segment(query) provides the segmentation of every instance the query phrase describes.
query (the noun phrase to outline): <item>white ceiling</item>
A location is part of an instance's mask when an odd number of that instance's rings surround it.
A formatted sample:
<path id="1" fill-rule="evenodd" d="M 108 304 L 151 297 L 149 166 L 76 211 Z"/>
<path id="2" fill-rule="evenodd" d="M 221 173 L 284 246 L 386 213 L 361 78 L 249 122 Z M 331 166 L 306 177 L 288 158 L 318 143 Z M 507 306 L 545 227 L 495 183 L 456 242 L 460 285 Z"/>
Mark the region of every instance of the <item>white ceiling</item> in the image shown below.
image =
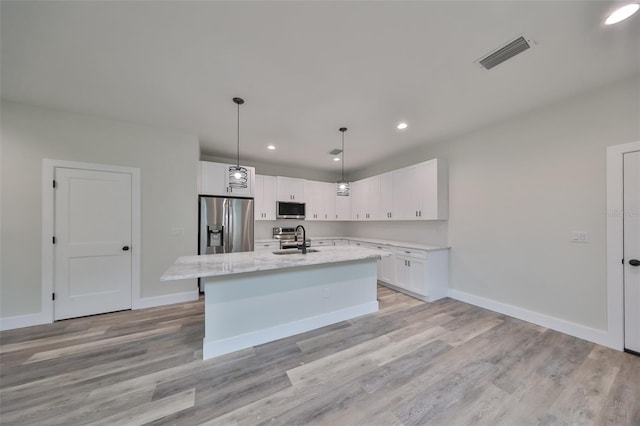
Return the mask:
<path id="1" fill-rule="evenodd" d="M 236 106 L 231 99 L 238 95 L 247 101 L 241 108 L 241 159 L 340 171 L 327 152 L 340 146 L 339 127 L 346 126 L 346 171 L 361 169 L 416 145 L 438 142 L 543 105 L 640 72 L 640 15 L 611 28 L 601 24 L 615 5 L 612 1 L 519 1 L 253 2 L 127 1 L 109 2 L 1 1 L 1 97 L 10 100 L 115 118 L 199 135 L 203 154 L 234 158 L 236 146 Z M 474 61 L 522 34 L 536 42 L 537 46 L 487 72 Z M 409 122 L 409 128 L 401 133 L 394 128 L 401 119 Z M 268 143 L 276 144 L 277 151 L 266 151 Z"/>

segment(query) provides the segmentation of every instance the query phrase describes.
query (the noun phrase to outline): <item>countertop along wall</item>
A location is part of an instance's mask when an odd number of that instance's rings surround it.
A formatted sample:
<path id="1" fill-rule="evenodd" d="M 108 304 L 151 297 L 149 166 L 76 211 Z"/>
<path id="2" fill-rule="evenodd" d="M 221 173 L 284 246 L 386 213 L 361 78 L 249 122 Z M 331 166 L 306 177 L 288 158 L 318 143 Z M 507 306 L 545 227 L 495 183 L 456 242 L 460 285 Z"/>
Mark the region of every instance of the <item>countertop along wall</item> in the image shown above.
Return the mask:
<path id="1" fill-rule="evenodd" d="M 160 282 L 159 277 L 178 256 L 197 254 L 197 201 L 196 182 L 199 148 L 197 136 L 79 114 L 3 101 L 1 121 L 1 232 L 0 319 L 39 313 L 41 309 L 42 195 L 42 162 L 43 158 L 115 165 L 140 168 L 141 177 L 141 296 L 145 304 L 150 305 L 166 303 L 173 295 L 194 292 L 196 288 L 195 280 Z M 183 235 L 173 235 L 172 228 L 184 229 Z"/>
<path id="2" fill-rule="evenodd" d="M 634 77 L 528 113 L 437 145 L 426 145 L 354 174 L 357 179 L 380 173 L 439 156 L 448 160 L 450 193 L 449 242 L 451 246 L 450 288 L 459 295 L 480 303 L 488 301 L 524 314 L 560 320 L 568 328 L 573 322 L 587 335 L 600 335 L 607 330 L 606 255 L 606 146 L 640 140 L 640 78 Z M 360 223 L 349 229 L 349 236 L 386 237 L 386 226 L 374 223 Z M 437 223 L 398 224 L 396 240 L 413 240 L 414 229 L 424 228 L 423 232 L 436 232 Z M 588 232 L 588 243 L 570 243 L 570 231 Z"/>

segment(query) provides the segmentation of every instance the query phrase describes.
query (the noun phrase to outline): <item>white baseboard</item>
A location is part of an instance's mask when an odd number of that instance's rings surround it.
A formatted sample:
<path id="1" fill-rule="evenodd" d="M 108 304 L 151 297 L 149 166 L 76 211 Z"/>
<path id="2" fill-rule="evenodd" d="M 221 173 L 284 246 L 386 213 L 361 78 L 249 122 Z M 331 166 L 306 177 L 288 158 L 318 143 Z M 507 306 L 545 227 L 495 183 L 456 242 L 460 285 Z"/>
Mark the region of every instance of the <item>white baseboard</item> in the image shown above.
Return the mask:
<path id="1" fill-rule="evenodd" d="M 34 314 L 29 314 L 16 316 L 12 317 L 0 318 L 0 331 L 8 330 L 38 325 L 49 324 L 51 323 L 51 319 L 46 317 L 41 313 L 36 313 Z"/>
<path id="2" fill-rule="evenodd" d="M 589 327 L 522 308 L 453 289 L 448 289 L 448 296 L 454 299 L 487 309 L 544 327 L 605 346 L 618 350 L 618 346 L 614 340 L 607 331 Z"/>
<path id="3" fill-rule="evenodd" d="M 189 302 L 198 300 L 199 296 L 198 290 L 195 290 L 187 292 L 170 294 L 166 295 L 143 298 L 133 301 L 132 309 L 142 309 L 166 305 Z"/>
<path id="4" fill-rule="evenodd" d="M 203 340 L 203 359 L 208 359 L 282 338 L 312 330 L 342 321 L 355 318 L 360 316 L 378 311 L 378 302 L 375 301 L 331 312 L 317 316 L 275 326 L 228 338 L 208 341 L 206 337 Z"/>

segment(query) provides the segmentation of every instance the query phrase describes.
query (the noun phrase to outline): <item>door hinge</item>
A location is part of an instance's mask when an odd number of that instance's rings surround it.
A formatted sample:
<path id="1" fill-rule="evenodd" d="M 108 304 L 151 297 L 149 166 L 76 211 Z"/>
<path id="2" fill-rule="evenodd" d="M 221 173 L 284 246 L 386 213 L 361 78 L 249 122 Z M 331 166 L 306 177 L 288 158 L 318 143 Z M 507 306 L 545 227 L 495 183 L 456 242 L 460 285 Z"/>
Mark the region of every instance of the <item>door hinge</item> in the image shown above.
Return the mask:
<path id="1" fill-rule="evenodd" d="M 57 181 L 53 180 L 53 188 L 56 188 L 56 182 Z"/>
<path id="2" fill-rule="evenodd" d="M 56 238 L 54 235 L 52 238 L 52 243 L 55 244 L 56 242 Z"/>
<path id="3" fill-rule="evenodd" d="M 55 293 L 52 293 L 52 301 L 55 301 Z"/>

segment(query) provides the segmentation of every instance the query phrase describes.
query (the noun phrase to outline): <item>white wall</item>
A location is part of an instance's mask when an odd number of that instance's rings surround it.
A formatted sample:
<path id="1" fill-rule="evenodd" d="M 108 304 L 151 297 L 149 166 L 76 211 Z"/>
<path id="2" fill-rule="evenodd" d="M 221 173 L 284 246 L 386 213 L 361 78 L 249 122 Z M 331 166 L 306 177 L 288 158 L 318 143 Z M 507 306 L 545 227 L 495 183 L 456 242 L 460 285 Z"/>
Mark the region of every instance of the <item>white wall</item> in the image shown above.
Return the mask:
<path id="1" fill-rule="evenodd" d="M 450 287 L 456 290 L 590 328 L 606 330 L 606 176 L 606 146 L 640 140 L 640 78 L 635 77 L 529 113 L 438 145 L 425 145 L 358 173 L 358 179 L 436 157 L 446 158 L 449 163 L 450 198 L 449 239 L 451 244 Z M 384 226 L 364 223 L 352 228 L 357 235 L 385 238 L 388 231 Z M 415 230 L 426 225 L 417 223 L 396 228 L 399 240 L 413 238 Z M 590 242 L 584 244 L 569 242 L 570 231 L 586 231 Z M 425 235 L 435 231 L 439 224 L 433 223 L 421 231 Z"/>
<path id="2" fill-rule="evenodd" d="M 94 117 L 3 101 L 1 108 L 1 226 L 0 319 L 40 312 L 41 286 L 42 162 L 44 158 L 135 167 L 141 169 L 141 220 L 142 224 L 141 279 L 141 296 L 153 303 L 160 296 L 193 291 L 196 287 L 195 280 L 160 282 L 159 277 L 178 256 L 197 254 L 197 206 L 196 177 L 199 152 L 198 140 L 196 136 Z M 172 235 L 171 228 L 184 228 L 184 235 Z"/>

